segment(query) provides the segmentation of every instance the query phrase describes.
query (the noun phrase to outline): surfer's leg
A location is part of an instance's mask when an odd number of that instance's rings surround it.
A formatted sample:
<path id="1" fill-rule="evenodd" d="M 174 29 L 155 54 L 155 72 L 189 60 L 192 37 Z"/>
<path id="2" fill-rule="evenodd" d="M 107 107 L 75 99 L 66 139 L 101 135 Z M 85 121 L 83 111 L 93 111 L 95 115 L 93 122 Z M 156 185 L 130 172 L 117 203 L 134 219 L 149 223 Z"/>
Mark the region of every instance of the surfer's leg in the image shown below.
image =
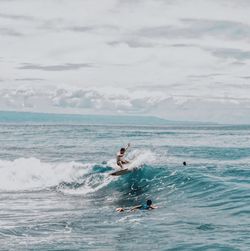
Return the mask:
<path id="1" fill-rule="evenodd" d="M 118 161 L 117 164 L 119 166 L 122 168 L 123 168 L 122 164 L 124 163 L 122 161 Z"/>

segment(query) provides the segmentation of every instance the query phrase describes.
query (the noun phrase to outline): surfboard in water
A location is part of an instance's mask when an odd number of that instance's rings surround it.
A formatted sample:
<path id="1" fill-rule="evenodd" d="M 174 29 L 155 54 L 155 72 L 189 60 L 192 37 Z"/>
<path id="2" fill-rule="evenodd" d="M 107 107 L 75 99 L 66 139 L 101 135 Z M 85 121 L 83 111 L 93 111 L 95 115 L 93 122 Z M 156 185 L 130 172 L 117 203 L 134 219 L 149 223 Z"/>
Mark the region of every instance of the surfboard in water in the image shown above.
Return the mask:
<path id="1" fill-rule="evenodd" d="M 126 174 L 131 172 L 132 170 L 127 169 L 129 168 L 124 168 L 126 169 L 122 169 L 111 173 L 109 174 L 113 176 L 118 176 Z"/>
<path id="2" fill-rule="evenodd" d="M 138 160 L 140 156 L 138 155 L 127 164 L 125 164 L 123 169 L 119 168 L 120 169 L 115 171 L 111 173 L 109 174 L 113 176 L 117 176 L 124 175 L 130 173 L 134 171 L 139 167 L 141 163 Z"/>

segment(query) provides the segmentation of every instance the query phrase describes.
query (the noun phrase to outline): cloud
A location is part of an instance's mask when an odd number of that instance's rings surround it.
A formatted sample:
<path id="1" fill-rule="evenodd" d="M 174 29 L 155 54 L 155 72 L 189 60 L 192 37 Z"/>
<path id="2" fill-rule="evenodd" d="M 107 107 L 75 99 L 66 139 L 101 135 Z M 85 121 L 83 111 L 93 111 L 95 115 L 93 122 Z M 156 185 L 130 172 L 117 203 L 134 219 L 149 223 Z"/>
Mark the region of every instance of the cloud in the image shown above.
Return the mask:
<path id="1" fill-rule="evenodd" d="M 230 58 L 242 61 L 250 59 L 250 51 L 246 51 L 238 49 L 230 48 L 218 48 L 214 49 L 208 49 L 213 55 L 217 57 L 226 59 Z"/>
<path id="2" fill-rule="evenodd" d="M 209 36 L 224 38 L 235 40 L 242 39 L 250 39 L 250 26 L 239 22 L 237 22 L 222 20 L 197 19 L 196 19 L 184 18 L 180 20 L 180 24 L 176 25 L 170 25 L 149 27 L 145 27 L 137 31 L 137 35 L 140 36 L 154 39 L 155 38 L 177 39 L 181 39 L 183 38 L 187 39 L 199 38 Z"/>
<path id="3" fill-rule="evenodd" d="M 119 27 L 114 25 L 90 25 L 82 26 L 78 25 L 70 26 L 65 25 L 63 28 L 65 30 L 67 30 L 75 32 L 82 32 L 99 31 L 118 31 L 119 29 Z"/>
<path id="4" fill-rule="evenodd" d="M 24 107 L 28 108 L 32 108 L 35 107 L 35 102 L 30 102 L 30 98 L 35 97 L 36 95 L 34 91 L 31 89 L 21 88 L 19 89 L 12 90 L 8 89 L 4 89 L 0 91 L 0 106 L 5 107 L 13 108 L 15 109 L 19 109 Z"/>
<path id="5" fill-rule="evenodd" d="M 236 100 L 232 100 L 222 99 L 214 100 L 195 98 L 188 99 L 178 106 L 174 101 L 170 99 L 165 101 L 159 105 L 158 112 L 159 115 L 163 116 L 162 106 L 169 107 L 165 112 L 164 116 L 170 119 L 175 120 L 177 117 L 180 120 L 186 120 L 187 117 L 191 121 L 216 122 L 220 121 L 222 123 L 233 123 L 231 124 L 240 123 L 248 123 L 249 125 L 250 120 L 247 114 L 249 113 L 250 107 L 250 101 L 249 99 L 242 102 L 237 102 Z"/>
<path id="6" fill-rule="evenodd" d="M 125 41 L 120 40 L 107 42 L 108 45 L 113 46 L 117 46 L 125 44 L 126 45 L 129 47 L 134 48 L 151 48 L 156 46 L 153 43 L 145 42 L 139 40 L 133 39 L 135 40 L 123 40 Z"/>
<path id="7" fill-rule="evenodd" d="M 20 32 L 10 28 L 4 28 L 0 27 L 0 35 L 8 36 L 19 37 L 23 36 L 24 34 Z"/>
<path id="8" fill-rule="evenodd" d="M 97 89 L 77 90 L 72 91 L 64 89 L 60 89 L 55 92 L 52 98 L 52 104 L 56 106 L 65 107 L 90 108 L 96 111 L 101 111 L 116 112 L 118 111 L 123 113 L 128 112 L 133 113 L 144 112 L 156 104 L 162 99 L 162 95 L 158 92 L 151 92 L 131 91 L 124 89 L 114 89 L 110 91 Z"/>
<path id="9" fill-rule="evenodd" d="M 247 79 L 250 79 L 250 76 L 242 76 L 241 78 L 249 80 Z"/>
<path id="10" fill-rule="evenodd" d="M 193 79 L 197 78 L 199 79 L 202 78 L 209 78 L 214 77 L 221 76 L 224 74 L 218 73 L 212 73 L 208 74 L 199 74 L 189 75 L 188 78 L 195 78 Z"/>
<path id="11" fill-rule="evenodd" d="M 34 18 L 30 16 L 20 15 L 16 15 L 10 14 L 0 13 L 0 18 L 4 19 L 8 19 L 20 21 L 20 20 L 23 21 L 32 21 L 36 18 Z"/>
<path id="12" fill-rule="evenodd" d="M 141 90 L 133 91 L 125 89 L 120 89 L 116 88 L 107 90 L 108 89 L 98 89 L 94 88 L 88 89 L 77 89 L 73 90 L 61 88 L 46 91 L 44 90 L 26 87 L 21 87 L 17 89 L 4 89 L 0 90 L 0 106 L 7 105 L 10 107 L 28 108 L 32 106 L 39 108 L 39 103 L 44 103 L 46 101 L 48 106 L 64 109 L 65 108 L 76 108 L 85 111 L 91 109 L 95 113 L 112 113 L 116 114 L 119 113 L 123 114 L 128 113 L 133 113 L 137 114 L 141 112 L 147 112 L 160 102 L 165 98 L 160 92 L 144 91 Z"/>
<path id="13" fill-rule="evenodd" d="M 64 29 L 77 32 L 85 32 L 92 31 L 97 28 L 93 26 L 72 26 L 70 27 L 65 27 Z"/>
<path id="14" fill-rule="evenodd" d="M 77 70 L 83 68 L 87 68 L 92 67 L 92 65 L 85 63 L 78 64 L 72 63 L 68 63 L 60 65 L 43 65 L 43 66 L 39 64 L 23 63 L 23 66 L 18 67 L 18 69 L 25 70 L 34 70 L 51 71 L 62 71 Z"/>
<path id="15" fill-rule="evenodd" d="M 218 0 L 207 1 L 151 0 L 105 0 L 105 5 L 96 0 L 86 1 L 76 0 L 72 2 L 58 0 L 54 1 L 6 1 L 0 0 L 0 35 L 4 39 L 0 39 L 1 55 L 0 109 L 28 109 L 36 111 L 50 111 L 124 114 L 128 113 L 160 115 L 167 118 L 189 120 L 201 117 L 204 121 L 207 114 L 220 122 L 220 115 L 212 117 L 211 112 L 228 114 L 227 106 L 233 109 L 232 117 L 238 118 L 236 111 L 243 116 L 249 107 L 249 94 L 248 75 L 250 64 L 250 51 L 249 46 L 250 36 L 249 1 L 245 0 L 234 1 Z"/>
<path id="16" fill-rule="evenodd" d="M 82 89 L 59 88 L 53 90 L 49 90 L 24 87 L 21 87 L 15 90 L 11 89 L 5 89 L 0 91 L 0 107 L 8 107 L 14 109 L 30 111 L 42 111 L 46 104 L 46 110 L 62 112 L 65 111 L 74 111 L 80 113 L 89 113 L 90 110 L 93 114 L 116 114 L 123 115 L 134 114 L 132 115 L 141 114 L 154 115 L 174 120 L 180 120 L 217 122 L 232 123 L 236 121 L 242 116 L 240 122 L 245 123 L 250 122 L 249 115 L 250 103 L 250 99 L 247 95 L 237 98 L 224 94 L 216 96 L 202 95 L 176 95 L 169 93 L 145 88 L 138 88 L 135 90 L 120 88 L 98 89 L 94 88 Z"/>
<path id="17" fill-rule="evenodd" d="M 220 20 L 198 19 L 191 19 L 185 18 L 187 19 L 182 19 L 182 22 L 189 26 L 187 30 L 195 35 L 200 36 L 206 36 L 208 35 L 218 37 L 226 38 L 234 40 L 250 38 L 250 25 L 239 22 L 224 20 Z"/>
<path id="18" fill-rule="evenodd" d="M 38 78 L 16 78 L 15 81 L 33 81 L 31 82 L 36 81 L 43 81 L 46 79 Z"/>

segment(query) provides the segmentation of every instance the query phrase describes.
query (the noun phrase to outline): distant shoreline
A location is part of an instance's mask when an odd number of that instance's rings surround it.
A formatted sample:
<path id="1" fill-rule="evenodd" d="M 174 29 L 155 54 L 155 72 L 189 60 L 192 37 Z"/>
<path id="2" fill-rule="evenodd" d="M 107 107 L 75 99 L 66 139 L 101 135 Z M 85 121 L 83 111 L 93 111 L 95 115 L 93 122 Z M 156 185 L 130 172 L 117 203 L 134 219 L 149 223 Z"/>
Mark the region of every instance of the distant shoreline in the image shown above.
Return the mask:
<path id="1" fill-rule="evenodd" d="M 161 118 L 154 116 L 120 115 L 104 115 L 82 114 L 54 113 L 14 111 L 0 111 L 0 124 L 29 124 L 36 125 L 44 124 L 49 125 L 49 124 L 53 125 L 57 124 L 60 125 L 64 124 L 79 125 L 97 125 L 101 126 L 110 125 L 133 126 L 188 126 L 186 127 L 193 126 L 232 126 L 245 126 L 248 124 L 223 124 L 207 122 L 185 121 L 173 121 Z"/>

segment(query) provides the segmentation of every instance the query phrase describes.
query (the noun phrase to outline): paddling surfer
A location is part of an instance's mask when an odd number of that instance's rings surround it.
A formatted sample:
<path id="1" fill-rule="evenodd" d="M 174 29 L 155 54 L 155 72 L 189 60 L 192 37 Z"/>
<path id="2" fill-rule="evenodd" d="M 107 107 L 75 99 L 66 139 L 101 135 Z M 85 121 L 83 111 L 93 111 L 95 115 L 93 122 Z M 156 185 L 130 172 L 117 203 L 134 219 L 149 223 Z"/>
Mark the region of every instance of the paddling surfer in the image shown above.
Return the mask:
<path id="1" fill-rule="evenodd" d="M 130 162 L 124 158 L 125 156 L 126 150 L 127 152 L 128 147 L 130 147 L 130 143 L 129 142 L 125 148 L 121 148 L 119 152 L 117 153 L 116 158 L 117 162 L 116 162 L 118 166 L 121 166 L 119 167 L 123 168 L 123 164 L 127 164 Z"/>
<path id="2" fill-rule="evenodd" d="M 152 204 L 152 199 L 151 201 L 150 199 L 146 201 L 146 203 L 139 205 L 133 207 L 129 209 L 123 208 L 117 208 L 116 211 L 119 212 L 124 212 L 126 210 L 130 211 L 141 210 L 150 210 L 158 208 L 157 206 Z"/>

